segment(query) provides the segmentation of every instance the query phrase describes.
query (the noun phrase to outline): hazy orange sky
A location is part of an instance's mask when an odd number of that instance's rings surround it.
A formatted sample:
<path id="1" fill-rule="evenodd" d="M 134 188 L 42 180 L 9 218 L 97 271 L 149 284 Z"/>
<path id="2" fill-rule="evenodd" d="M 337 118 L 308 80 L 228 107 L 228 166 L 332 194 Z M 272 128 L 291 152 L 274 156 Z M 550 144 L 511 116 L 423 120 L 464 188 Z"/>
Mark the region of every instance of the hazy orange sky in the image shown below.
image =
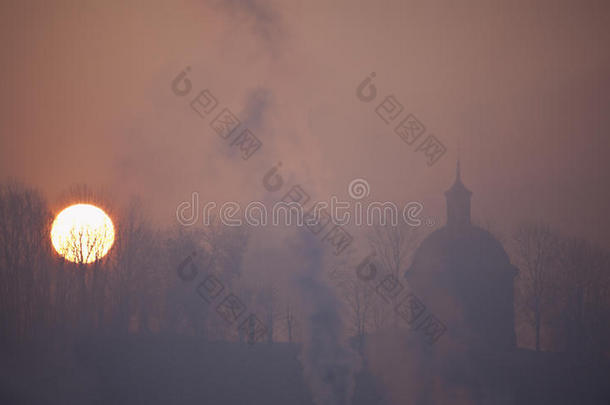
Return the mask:
<path id="1" fill-rule="evenodd" d="M 499 233 L 508 233 L 520 221 L 543 219 L 570 235 L 587 237 L 610 246 L 608 174 L 610 143 L 610 8 L 605 1 L 330 1 L 24 1 L 1 3 L 2 68 L 0 171 L 2 178 L 15 178 L 43 190 L 51 202 L 75 183 L 86 183 L 94 189 L 105 189 L 122 202 L 138 194 L 159 224 L 175 223 L 175 207 L 195 190 L 206 200 L 221 202 L 266 199 L 267 193 L 260 182 L 266 170 L 280 161 L 287 181 L 300 184 L 317 199 L 347 195 L 347 186 L 353 178 L 365 178 L 371 186 L 371 198 L 381 201 L 423 201 L 426 213 L 444 222 L 444 192 L 452 184 L 459 145 L 464 183 L 473 191 L 473 218 L 481 222 L 491 222 Z M 264 142 L 261 151 L 245 162 L 209 126 L 210 119 L 201 119 L 188 105 L 192 97 L 178 98 L 171 90 L 171 81 L 188 65 L 194 93 L 207 88 Z M 375 105 L 391 93 L 445 145 L 448 153 L 432 167 L 375 115 Z M 355 98 L 356 87 L 372 71 L 379 94 L 374 103 L 366 104 Z"/>

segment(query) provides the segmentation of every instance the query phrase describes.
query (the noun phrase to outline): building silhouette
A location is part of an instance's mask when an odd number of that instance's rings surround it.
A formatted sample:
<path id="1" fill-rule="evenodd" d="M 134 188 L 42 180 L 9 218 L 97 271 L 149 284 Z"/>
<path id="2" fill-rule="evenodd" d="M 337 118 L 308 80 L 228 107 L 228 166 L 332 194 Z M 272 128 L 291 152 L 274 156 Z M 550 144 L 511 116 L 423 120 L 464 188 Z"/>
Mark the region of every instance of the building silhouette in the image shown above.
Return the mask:
<path id="1" fill-rule="evenodd" d="M 458 160 L 454 184 L 445 192 L 447 224 L 426 237 L 415 252 L 412 262 L 404 275 L 411 288 L 425 304 L 428 310 L 446 325 L 446 332 L 433 347 L 420 346 L 410 341 L 406 343 L 418 378 L 414 395 L 417 403 L 522 404 L 540 404 L 609 403 L 610 393 L 607 383 L 610 367 L 607 360 L 573 357 L 566 353 L 539 352 L 517 347 L 515 330 L 514 283 L 519 270 L 512 265 L 501 243 L 492 234 L 471 223 L 471 198 L 473 193 L 463 184 Z M 467 399 L 460 403 L 453 395 L 458 391 Z"/>
<path id="2" fill-rule="evenodd" d="M 458 160 L 455 180 L 452 186 L 445 192 L 447 219 L 446 225 L 430 234 L 421 244 L 415 253 L 412 264 L 405 273 L 408 282 L 436 316 L 446 323 L 450 337 L 461 344 L 471 347 L 485 348 L 503 350 L 515 348 L 516 344 L 514 321 L 514 301 L 513 292 L 514 278 L 518 272 L 511 262 L 500 242 L 488 232 L 471 223 L 471 199 L 472 193 L 461 181 L 460 164 Z"/>

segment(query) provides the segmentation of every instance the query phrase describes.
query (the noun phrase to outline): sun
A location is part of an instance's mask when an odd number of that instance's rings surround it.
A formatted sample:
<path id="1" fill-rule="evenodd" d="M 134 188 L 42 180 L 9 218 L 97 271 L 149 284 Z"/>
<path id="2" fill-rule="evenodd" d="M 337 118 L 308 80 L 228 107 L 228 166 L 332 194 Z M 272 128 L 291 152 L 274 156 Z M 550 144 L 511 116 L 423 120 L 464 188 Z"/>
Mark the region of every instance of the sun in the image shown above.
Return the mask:
<path id="1" fill-rule="evenodd" d="M 66 208 L 59 213 L 52 224 L 51 233 L 51 241 L 57 253 L 73 263 L 91 263 L 105 256 L 114 244 L 115 232 L 113 224 L 110 218 L 102 209 L 90 204 L 76 204 Z"/>

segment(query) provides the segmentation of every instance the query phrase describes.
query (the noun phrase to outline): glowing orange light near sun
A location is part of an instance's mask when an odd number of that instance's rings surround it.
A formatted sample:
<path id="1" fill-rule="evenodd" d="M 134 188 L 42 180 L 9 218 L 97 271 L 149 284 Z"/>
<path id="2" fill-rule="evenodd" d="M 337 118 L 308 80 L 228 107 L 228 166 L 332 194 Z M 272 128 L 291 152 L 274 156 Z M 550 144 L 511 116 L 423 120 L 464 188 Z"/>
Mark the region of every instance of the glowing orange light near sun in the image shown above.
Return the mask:
<path id="1" fill-rule="evenodd" d="M 59 213 L 52 224 L 51 233 L 51 241 L 57 253 L 73 263 L 91 263 L 105 256 L 111 248 L 114 242 L 115 234 L 113 223 L 108 215 L 98 207 L 88 204 L 76 204 L 66 208 Z"/>

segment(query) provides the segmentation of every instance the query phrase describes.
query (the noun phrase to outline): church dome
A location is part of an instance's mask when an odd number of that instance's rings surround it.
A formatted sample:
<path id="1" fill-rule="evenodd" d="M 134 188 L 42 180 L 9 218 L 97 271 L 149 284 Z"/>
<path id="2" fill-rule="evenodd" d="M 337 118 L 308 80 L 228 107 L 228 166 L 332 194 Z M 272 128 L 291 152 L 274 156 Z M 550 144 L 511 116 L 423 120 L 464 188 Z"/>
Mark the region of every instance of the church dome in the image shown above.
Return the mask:
<path id="1" fill-rule="evenodd" d="M 515 347 L 513 295 L 513 280 L 518 271 L 510 262 L 509 258 L 500 242 L 488 232 L 470 223 L 470 198 L 472 194 L 461 182 L 459 163 L 458 164 L 455 184 L 445 193 L 447 200 L 447 223 L 444 227 L 433 232 L 421 243 L 414 255 L 411 266 L 405 271 L 405 276 L 412 289 L 425 302 L 441 321 L 447 322 L 447 331 L 461 341 L 479 345 Z"/>
<path id="2" fill-rule="evenodd" d="M 500 242 L 489 232 L 476 226 L 469 225 L 458 230 L 445 226 L 433 232 L 423 240 L 413 257 L 412 264 L 404 275 L 408 278 L 417 272 L 434 271 L 439 267 L 473 265 L 477 264 L 484 265 L 493 265 L 489 268 L 489 272 L 508 272 L 513 277 L 516 273 L 516 268 L 510 264 L 509 258 Z"/>

